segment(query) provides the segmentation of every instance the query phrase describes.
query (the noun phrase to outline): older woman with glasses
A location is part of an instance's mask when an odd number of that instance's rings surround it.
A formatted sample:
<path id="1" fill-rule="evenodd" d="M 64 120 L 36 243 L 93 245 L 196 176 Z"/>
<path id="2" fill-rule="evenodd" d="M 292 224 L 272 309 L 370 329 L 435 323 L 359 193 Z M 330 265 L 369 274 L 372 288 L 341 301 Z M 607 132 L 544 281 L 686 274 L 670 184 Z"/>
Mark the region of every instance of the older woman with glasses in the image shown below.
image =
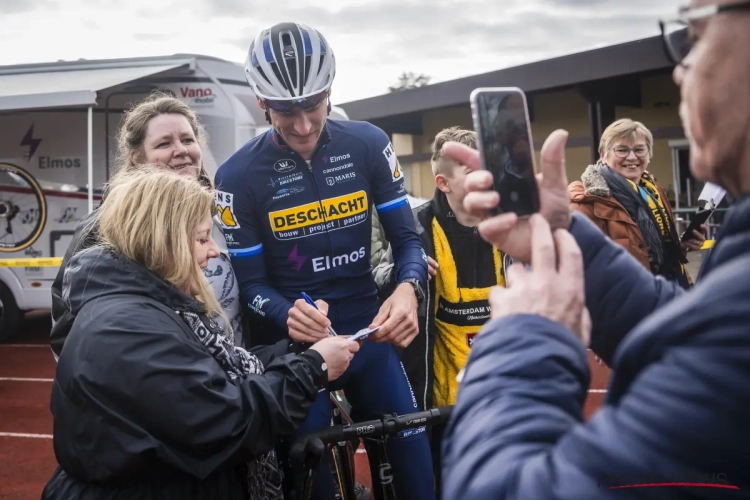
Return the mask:
<path id="1" fill-rule="evenodd" d="M 610 238 L 624 247 L 645 267 L 655 274 L 676 282 L 684 288 L 689 288 L 693 283 L 685 267 L 687 251 L 700 249 L 705 241 L 705 226 L 701 226 L 701 231 L 695 231 L 694 238 L 682 243 L 678 236 L 671 206 L 663 189 L 647 170 L 653 151 L 653 135 L 642 123 L 625 118 L 614 122 L 603 133 L 599 145 L 600 160 L 594 165 L 590 165 L 585 171 L 581 179 L 570 184 L 569 195 L 572 209 L 581 212 L 598 225 Z"/>

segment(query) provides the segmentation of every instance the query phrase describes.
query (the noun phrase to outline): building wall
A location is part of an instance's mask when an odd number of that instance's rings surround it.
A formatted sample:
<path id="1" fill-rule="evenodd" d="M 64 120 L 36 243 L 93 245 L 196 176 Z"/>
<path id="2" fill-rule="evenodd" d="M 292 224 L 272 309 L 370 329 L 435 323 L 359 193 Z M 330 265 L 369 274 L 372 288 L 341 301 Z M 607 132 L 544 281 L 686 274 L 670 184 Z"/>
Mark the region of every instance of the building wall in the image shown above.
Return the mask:
<path id="1" fill-rule="evenodd" d="M 534 120 L 531 125 L 532 136 L 537 146 L 551 133 L 558 128 L 568 130 L 569 138 L 586 137 L 590 135 L 588 112 L 588 106 L 586 100 L 575 90 L 571 89 L 534 96 Z M 591 152 L 589 147 L 567 147 L 566 152 L 566 172 L 569 180 L 579 179 L 585 168 L 589 165 Z M 539 146 L 536 150 L 537 169 L 540 169 Z"/>
<path id="2" fill-rule="evenodd" d="M 532 135 L 538 147 L 552 131 L 560 128 L 568 130 L 570 138 L 575 138 L 588 144 L 590 132 L 587 101 L 573 89 L 567 89 L 534 96 L 534 120 L 531 125 Z M 680 125 L 678 112 L 679 93 L 669 74 L 642 77 L 642 108 L 617 107 L 615 111 L 617 119 L 626 117 L 641 121 L 650 129 L 673 130 Z M 473 129 L 469 102 L 462 106 L 426 111 L 423 115 L 423 135 L 404 135 L 394 136 L 394 148 L 399 156 L 430 152 L 430 145 L 436 134 L 445 127 L 458 126 Z M 668 141 L 682 136 L 672 134 L 672 136 L 654 140 L 654 155 L 649 168 L 668 192 L 672 191 L 672 156 Z M 434 181 L 428 161 L 403 164 L 406 175 L 407 188 L 414 195 L 430 198 L 434 190 Z M 591 150 L 589 146 L 566 148 L 566 172 L 569 180 L 579 179 L 584 170 L 591 162 Z M 537 148 L 537 168 L 539 168 L 539 148 Z"/>

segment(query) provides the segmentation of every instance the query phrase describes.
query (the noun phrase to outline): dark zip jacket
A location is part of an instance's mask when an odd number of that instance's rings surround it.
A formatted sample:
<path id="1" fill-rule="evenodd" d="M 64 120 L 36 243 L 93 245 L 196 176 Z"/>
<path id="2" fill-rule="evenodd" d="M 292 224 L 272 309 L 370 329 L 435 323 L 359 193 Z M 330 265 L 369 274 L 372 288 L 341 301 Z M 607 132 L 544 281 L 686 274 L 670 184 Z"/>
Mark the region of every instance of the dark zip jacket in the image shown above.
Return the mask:
<path id="1" fill-rule="evenodd" d="M 502 498 L 527 499 L 722 499 L 747 498 L 750 487 L 750 312 L 750 194 L 732 206 L 712 248 L 704 260 L 695 286 L 687 291 L 659 276 L 654 276 L 621 246 L 608 238 L 585 215 L 574 213 L 570 231 L 583 253 L 586 304 L 592 319 L 591 349 L 614 369 L 604 405 L 585 423 L 583 412 L 590 376 L 585 345 L 563 325 L 537 315 L 519 314 L 491 320 L 476 339 L 443 444 L 445 498 L 477 499 Z"/>
<path id="2" fill-rule="evenodd" d="M 41 498 L 51 500 L 208 499 L 243 500 L 247 499 L 246 464 L 249 458 L 269 452 L 279 438 L 292 434 L 302 424 L 312 403 L 328 383 L 322 357 L 315 350 L 298 355 L 263 350 L 264 375 L 248 375 L 233 381 L 186 323 L 174 312 L 179 310 L 202 314 L 202 305 L 153 273 L 118 254 L 102 248 L 91 248 L 73 256 L 65 269 L 61 297 L 74 319 L 58 360 L 50 407 L 54 420 L 54 450 L 59 465 L 46 487 Z"/>

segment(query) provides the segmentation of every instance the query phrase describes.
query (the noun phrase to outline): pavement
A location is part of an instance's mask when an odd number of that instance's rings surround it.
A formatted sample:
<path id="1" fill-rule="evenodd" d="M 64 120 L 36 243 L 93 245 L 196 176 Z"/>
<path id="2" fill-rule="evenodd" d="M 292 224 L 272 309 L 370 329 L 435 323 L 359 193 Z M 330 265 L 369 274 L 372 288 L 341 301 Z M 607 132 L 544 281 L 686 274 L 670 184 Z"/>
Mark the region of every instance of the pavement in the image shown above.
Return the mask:
<path id="1" fill-rule="evenodd" d="M 26 315 L 23 334 L 8 344 L 0 344 L 0 500 L 28 500 L 40 498 L 43 487 L 57 466 L 52 444 L 52 419 L 49 409 L 50 394 L 55 368 L 55 362 L 48 344 L 49 328 L 51 321 L 49 313 L 35 311 Z"/>

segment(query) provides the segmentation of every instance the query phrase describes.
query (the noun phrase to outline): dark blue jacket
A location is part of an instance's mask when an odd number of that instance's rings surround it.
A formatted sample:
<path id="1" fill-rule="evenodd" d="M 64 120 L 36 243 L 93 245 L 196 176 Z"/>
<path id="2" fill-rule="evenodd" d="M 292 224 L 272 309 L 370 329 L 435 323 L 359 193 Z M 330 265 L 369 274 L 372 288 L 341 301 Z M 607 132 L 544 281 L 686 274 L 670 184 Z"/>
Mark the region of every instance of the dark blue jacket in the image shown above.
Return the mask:
<path id="1" fill-rule="evenodd" d="M 750 495 L 750 236 L 750 195 L 736 202 L 703 266 L 696 287 L 687 293 L 660 277 L 656 278 L 582 216 L 575 214 L 571 231 L 583 251 L 586 277 L 586 300 L 593 320 L 592 349 L 614 369 L 605 404 L 588 422 L 583 421 L 582 407 L 589 384 L 589 372 L 585 347 L 565 326 L 535 315 L 518 315 L 489 322 L 475 341 L 443 447 L 444 498 L 478 499 L 701 498 L 743 498 Z M 741 490 L 702 487 L 658 487 L 610 489 L 625 484 L 674 483 L 713 483 L 738 486 Z"/>
<path id="2" fill-rule="evenodd" d="M 378 299 L 370 263 L 372 210 L 377 209 L 387 237 L 393 244 L 399 282 L 409 278 L 418 280 L 425 288 L 427 280 L 427 264 L 405 192 L 403 172 L 387 135 L 380 129 L 366 122 L 328 120 L 310 164 L 283 144 L 273 130 L 251 140 L 224 163 L 216 174 L 216 202 L 224 227 L 225 237 L 246 310 L 253 321 L 269 324 L 285 332 L 289 309 L 303 292 L 329 303 L 328 316 L 335 326 L 355 321 L 362 323 L 362 315 L 373 314 L 363 320 L 368 323 L 377 311 Z M 354 331 L 339 331 L 338 334 L 350 334 Z"/>

